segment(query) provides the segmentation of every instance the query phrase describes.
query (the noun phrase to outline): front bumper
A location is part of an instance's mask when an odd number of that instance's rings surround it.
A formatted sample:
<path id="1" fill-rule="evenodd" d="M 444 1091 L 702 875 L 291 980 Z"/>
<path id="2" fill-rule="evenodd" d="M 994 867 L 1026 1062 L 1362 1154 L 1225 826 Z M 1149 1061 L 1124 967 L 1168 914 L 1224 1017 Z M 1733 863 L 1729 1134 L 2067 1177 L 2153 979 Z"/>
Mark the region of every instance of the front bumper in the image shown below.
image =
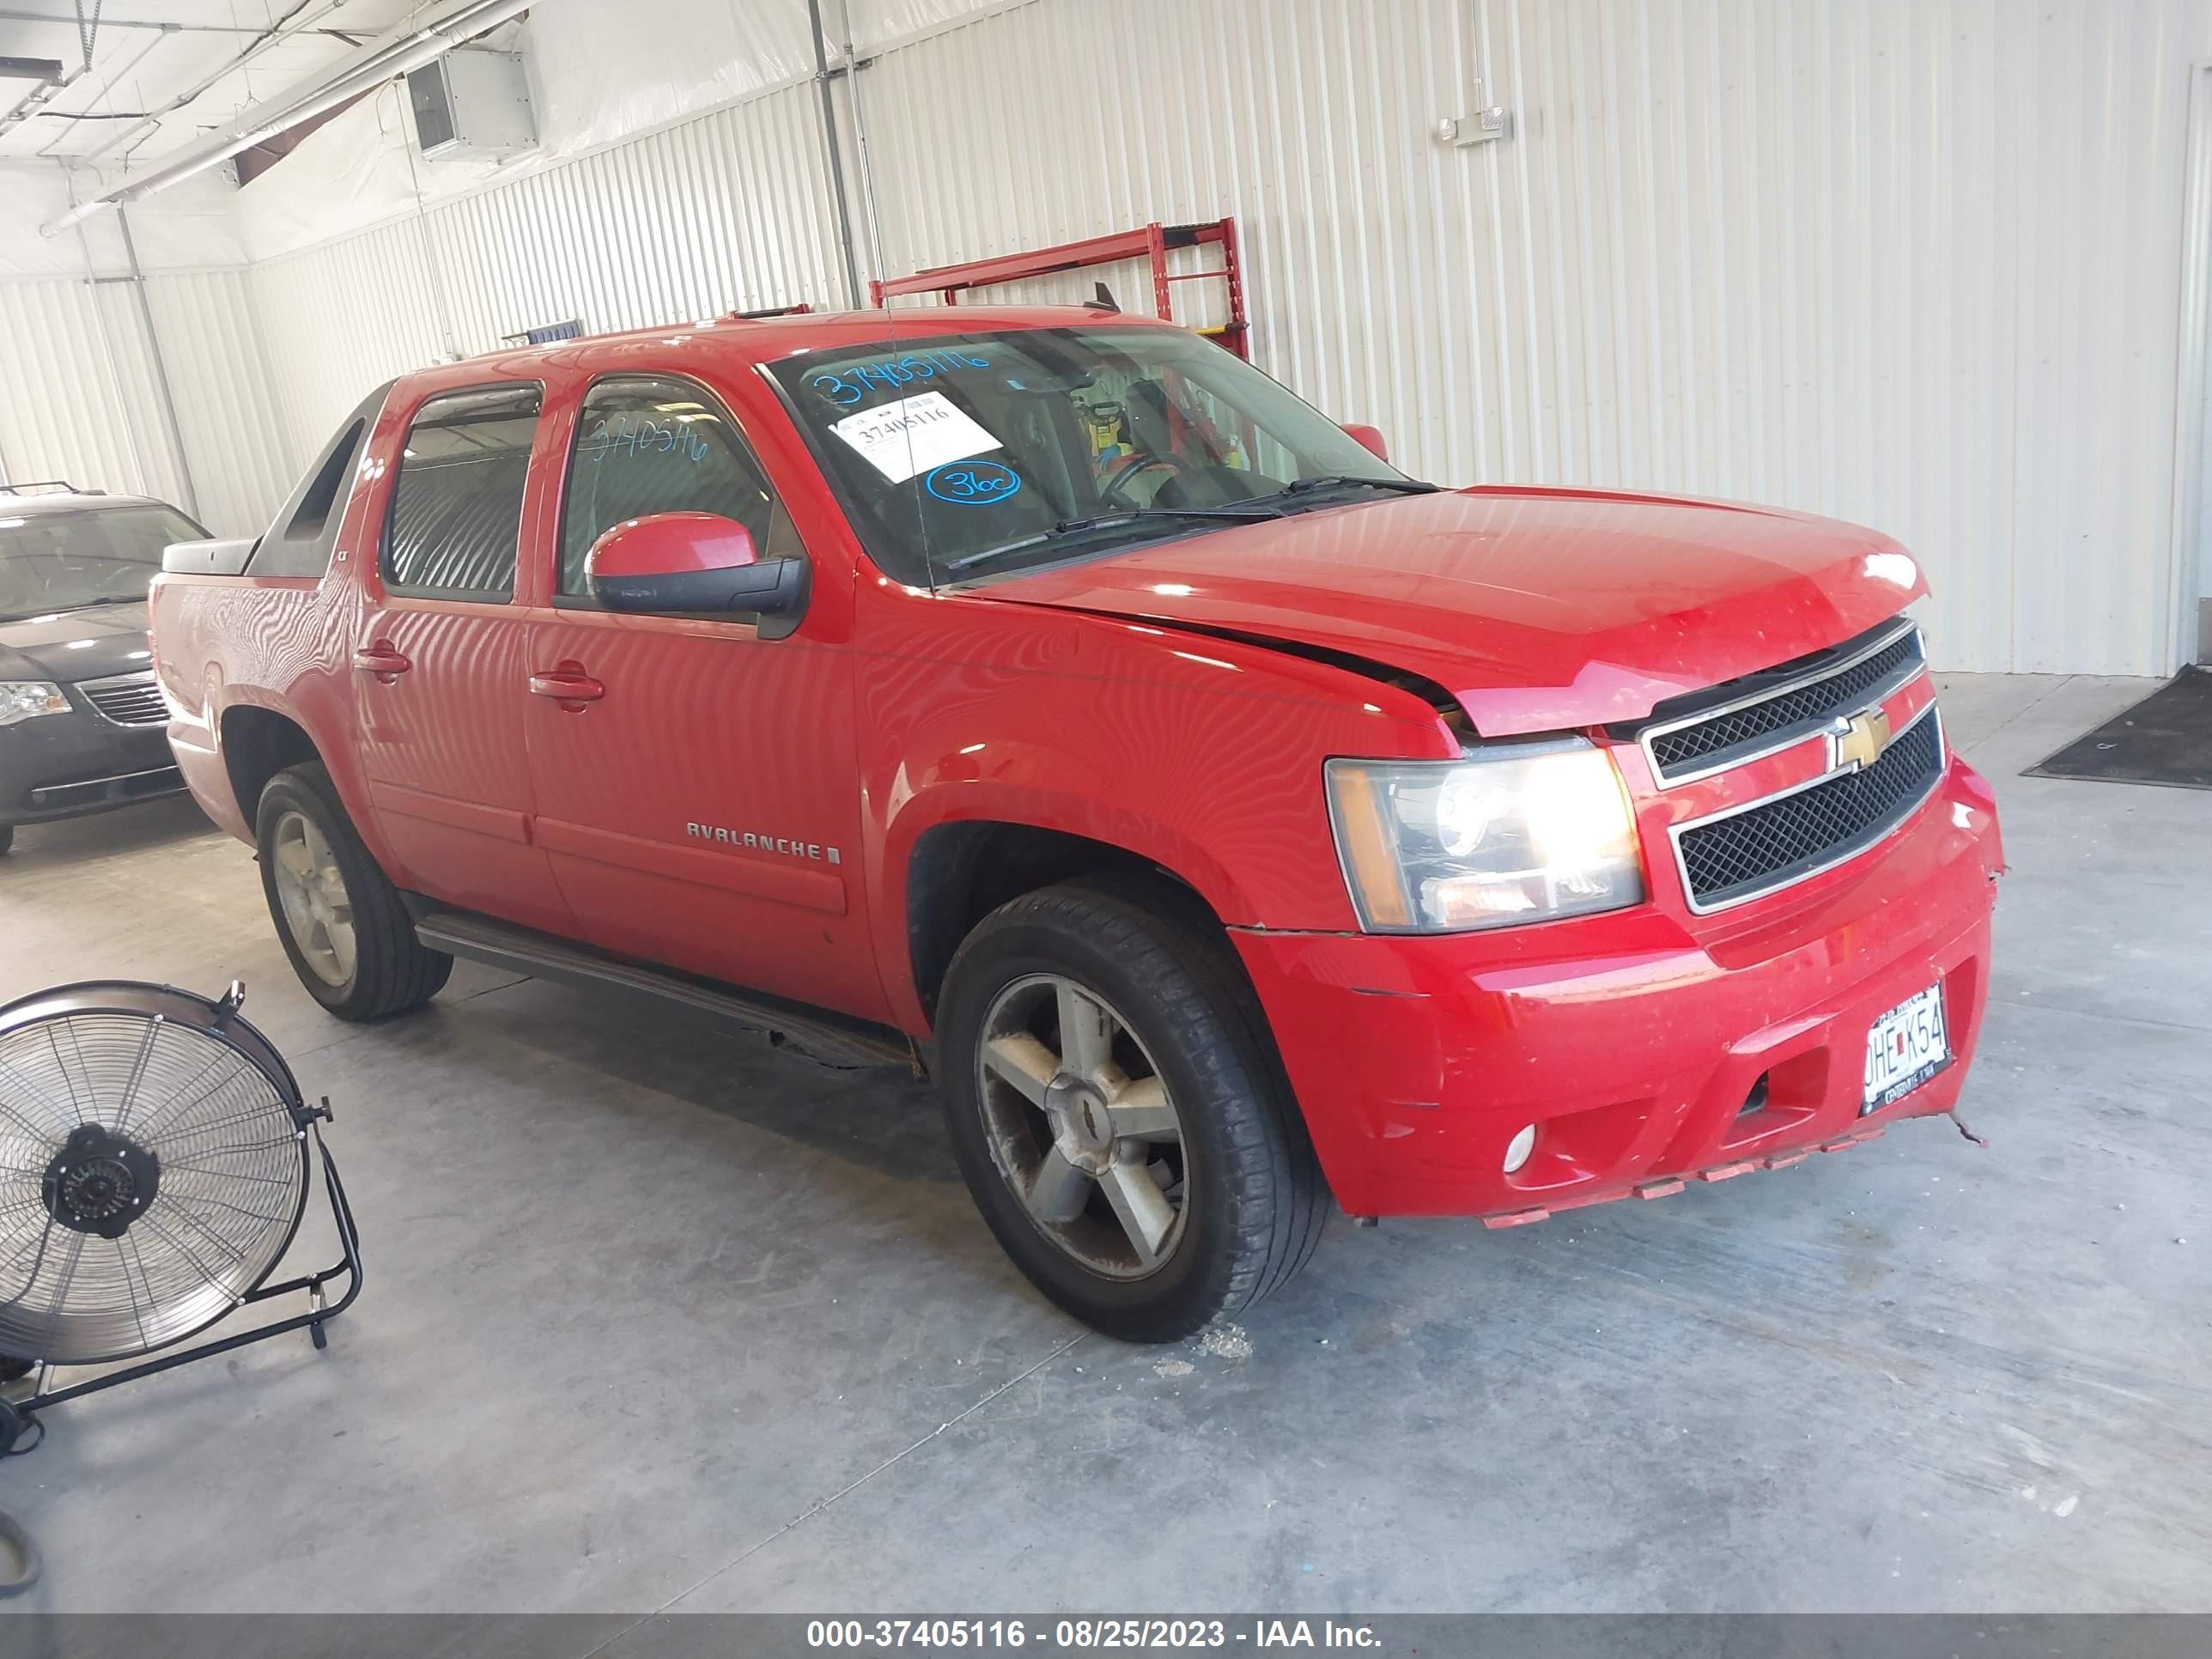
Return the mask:
<path id="1" fill-rule="evenodd" d="M 1954 758 L 1937 791 L 1905 826 L 1870 852 L 1784 895 L 1694 925 L 1656 907 L 1489 933 L 1423 938 L 1232 931 L 1270 1022 L 1321 1162 L 1341 1206 L 1357 1215 L 1475 1215 L 1504 1225 L 1609 1199 L 1674 1192 L 1686 1178 L 1720 1179 L 1869 1139 L 1892 1121 L 1948 1110 L 1956 1101 L 1978 1038 L 1986 995 L 1994 881 L 2002 862 L 1991 793 L 1973 770 Z M 1954 1063 L 1917 1090 L 1870 1115 L 1860 1116 L 1866 1034 L 1879 1015 L 1940 981 Z M 1534 1154 L 1512 1176 L 1501 1169 L 1507 1143 L 1528 1123 L 1539 1125 Z"/>
<path id="2" fill-rule="evenodd" d="M 185 787 L 162 726 L 121 726 L 80 708 L 68 713 L 42 716 L 0 729 L 0 824 L 25 824 L 80 817 L 142 799 L 179 792 Z"/>

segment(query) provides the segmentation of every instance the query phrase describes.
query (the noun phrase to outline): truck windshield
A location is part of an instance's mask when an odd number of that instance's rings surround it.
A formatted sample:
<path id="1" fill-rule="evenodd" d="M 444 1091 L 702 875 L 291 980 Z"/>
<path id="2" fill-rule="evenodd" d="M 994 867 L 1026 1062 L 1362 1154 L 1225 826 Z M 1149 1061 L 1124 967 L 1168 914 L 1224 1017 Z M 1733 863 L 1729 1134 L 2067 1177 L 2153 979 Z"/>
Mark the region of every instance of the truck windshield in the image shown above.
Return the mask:
<path id="1" fill-rule="evenodd" d="M 1112 325 L 914 337 L 895 343 L 791 357 L 769 366 L 871 556 L 890 577 L 931 586 L 1216 528 L 1231 519 L 1267 516 L 1377 492 L 1421 489 L 1269 377 L 1220 347 L 1176 329 Z"/>
<path id="2" fill-rule="evenodd" d="M 166 507 L 143 506 L 19 514 L 9 513 L 4 497 L 0 497 L 0 623 L 143 599 L 168 543 L 199 538 L 205 533 L 183 514 Z"/>

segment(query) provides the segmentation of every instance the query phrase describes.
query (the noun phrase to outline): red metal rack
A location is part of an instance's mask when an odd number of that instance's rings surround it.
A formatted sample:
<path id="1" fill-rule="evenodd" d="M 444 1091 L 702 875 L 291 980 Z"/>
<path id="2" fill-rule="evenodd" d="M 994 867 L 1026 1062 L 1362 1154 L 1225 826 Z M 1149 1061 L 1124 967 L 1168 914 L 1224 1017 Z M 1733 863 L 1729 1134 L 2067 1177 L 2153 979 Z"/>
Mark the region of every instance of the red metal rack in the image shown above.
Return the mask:
<path id="1" fill-rule="evenodd" d="M 1247 338 L 1249 329 L 1233 217 L 1203 223 L 1167 226 L 1155 222 L 1134 229 L 1050 246 L 919 271 L 905 276 L 871 282 L 872 303 L 879 308 L 896 296 L 936 292 L 948 306 L 958 303 L 958 295 L 976 289 L 1053 273 L 1141 258 L 1150 261 L 1156 311 L 1163 319 L 1172 320 L 1170 283 L 1207 279 L 1226 280 L 1227 320 L 1197 331 L 1213 337 L 1240 356 L 1249 358 Z M 1221 247 L 1224 264 L 1218 269 L 1170 273 L 1166 255 L 1172 250 L 1211 245 Z"/>

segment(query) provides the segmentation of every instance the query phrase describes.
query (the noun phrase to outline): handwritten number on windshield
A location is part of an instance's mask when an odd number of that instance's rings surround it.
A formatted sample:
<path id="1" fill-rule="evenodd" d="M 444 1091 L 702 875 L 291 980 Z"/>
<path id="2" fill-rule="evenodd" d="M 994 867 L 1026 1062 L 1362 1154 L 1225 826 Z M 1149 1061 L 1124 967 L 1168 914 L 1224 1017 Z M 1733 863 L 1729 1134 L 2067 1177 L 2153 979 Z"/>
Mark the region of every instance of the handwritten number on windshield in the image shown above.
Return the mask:
<path id="1" fill-rule="evenodd" d="M 1005 501 L 1020 490 L 1022 480 L 1011 468 L 995 461 L 971 460 L 940 465 L 927 475 L 924 483 L 928 494 L 939 500 L 959 505 L 988 505 Z"/>
<path id="2" fill-rule="evenodd" d="M 811 376 L 808 382 L 820 395 L 839 406 L 850 407 L 862 402 L 872 391 L 891 389 L 918 380 L 924 381 L 957 369 L 988 368 L 990 360 L 948 348 L 853 364 L 840 373 L 823 372 Z"/>

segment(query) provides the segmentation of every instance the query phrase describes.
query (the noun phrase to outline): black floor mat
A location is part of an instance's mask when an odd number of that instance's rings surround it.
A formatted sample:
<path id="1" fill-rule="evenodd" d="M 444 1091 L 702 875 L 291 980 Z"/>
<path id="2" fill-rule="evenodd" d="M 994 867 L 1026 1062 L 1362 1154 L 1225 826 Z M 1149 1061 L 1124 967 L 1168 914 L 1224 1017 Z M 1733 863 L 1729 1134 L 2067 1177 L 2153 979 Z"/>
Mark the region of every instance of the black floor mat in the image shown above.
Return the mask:
<path id="1" fill-rule="evenodd" d="M 2185 667 L 2171 683 L 2083 737 L 2070 743 L 2022 775 L 2212 789 L 2212 666 Z"/>

